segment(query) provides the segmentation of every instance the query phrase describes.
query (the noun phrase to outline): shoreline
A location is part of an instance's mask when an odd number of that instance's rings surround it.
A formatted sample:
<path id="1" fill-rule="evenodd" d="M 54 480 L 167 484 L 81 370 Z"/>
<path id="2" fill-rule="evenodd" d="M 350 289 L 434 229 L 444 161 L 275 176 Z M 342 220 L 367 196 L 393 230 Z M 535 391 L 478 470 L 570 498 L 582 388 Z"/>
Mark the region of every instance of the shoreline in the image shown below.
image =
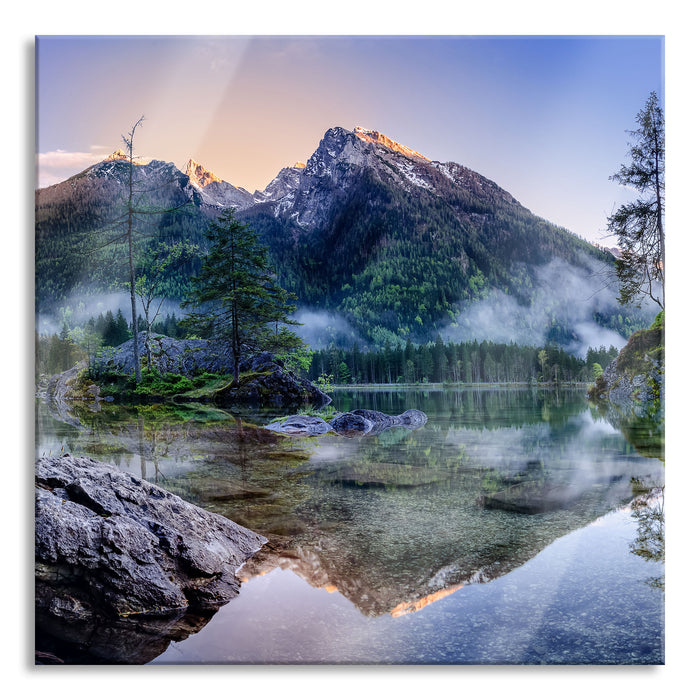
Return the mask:
<path id="1" fill-rule="evenodd" d="M 537 383 L 533 384 L 528 382 L 474 382 L 468 383 L 464 382 L 454 383 L 390 383 L 343 384 L 330 386 L 331 391 L 359 389 L 364 390 L 401 389 L 423 389 L 436 390 L 470 388 L 528 388 L 539 389 L 544 388 L 548 389 L 567 388 L 590 388 L 591 382 L 581 382 Z"/>

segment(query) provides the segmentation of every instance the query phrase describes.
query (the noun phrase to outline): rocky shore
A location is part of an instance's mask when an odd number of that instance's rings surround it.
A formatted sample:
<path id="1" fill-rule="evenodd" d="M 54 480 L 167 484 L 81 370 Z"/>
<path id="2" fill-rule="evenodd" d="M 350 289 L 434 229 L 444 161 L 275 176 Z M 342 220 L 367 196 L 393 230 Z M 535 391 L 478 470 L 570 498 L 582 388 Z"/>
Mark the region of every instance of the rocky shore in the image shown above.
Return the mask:
<path id="1" fill-rule="evenodd" d="M 611 361 L 588 393 L 589 398 L 596 402 L 611 406 L 624 415 L 635 415 L 639 417 L 663 417 L 665 392 L 664 340 L 665 334 L 664 315 L 662 311 L 650 328 L 634 333 L 616 358 Z"/>
<path id="2" fill-rule="evenodd" d="M 251 355 L 242 361 L 240 368 L 240 380 L 236 385 L 232 382 L 212 394 L 192 395 L 178 399 L 193 401 L 211 401 L 222 408 L 235 407 L 264 408 L 291 408 L 305 406 L 321 407 L 330 403 L 332 399 L 309 381 L 299 376 L 269 352 L 264 352 Z M 154 334 L 148 344 L 152 369 L 160 375 L 174 374 L 191 378 L 202 372 L 225 375 L 233 373 L 233 364 L 230 355 L 222 345 L 211 341 L 196 339 L 176 339 Z M 93 369 L 98 376 L 116 372 L 126 375 L 134 372 L 133 340 L 114 348 L 104 349 L 102 354 L 92 360 Z M 79 371 L 88 365 L 81 364 L 49 380 L 46 395 L 47 400 L 61 409 L 71 397 L 71 386 L 75 385 Z M 87 395 L 80 398 L 97 401 L 110 397 L 100 396 L 100 388 L 96 383 L 87 389 Z M 141 332 L 137 339 L 140 357 L 146 358 L 147 353 L 145 333 Z"/>
<path id="3" fill-rule="evenodd" d="M 36 614 L 57 622 L 84 623 L 96 618 L 116 619 L 140 614 L 163 615 L 188 609 L 213 610 L 238 594 L 240 584 L 235 575 L 238 568 L 266 543 L 267 539 L 219 515 L 201 509 L 151 483 L 89 458 L 66 456 L 37 459 L 35 466 L 35 534 Z"/>

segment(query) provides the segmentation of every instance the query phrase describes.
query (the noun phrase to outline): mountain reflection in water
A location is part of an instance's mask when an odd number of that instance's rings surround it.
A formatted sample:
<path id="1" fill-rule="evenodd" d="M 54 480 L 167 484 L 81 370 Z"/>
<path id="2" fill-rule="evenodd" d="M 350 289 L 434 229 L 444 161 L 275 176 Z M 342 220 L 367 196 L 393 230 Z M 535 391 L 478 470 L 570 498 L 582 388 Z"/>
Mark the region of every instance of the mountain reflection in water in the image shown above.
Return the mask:
<path id="1" fill-rule="evenodd" d="M 266 536 L 271 541 L 239 571 L 243 582 L 279 569 L 291 571 L 314 588 L 337 591 L 368 619 L 412 615 L 470 585 L 495 580 L 522 566 L 555 541 L 630 502 L 640 487 L 663 486 L 663 462 L 639 454 L 618 429 L 588 406 L 583 392 L 479 389 L 437 391 L 335 392 L 333 406 L 340 411 L 366 407 L 395 415 L 410 407 L 426 412 L 429 423 L 416 431 L 399 427 L 353 440 L 330 434 L 314 438 L 289 438 L 258 428 L 272 418 L 270 414 L 240 419 L 224 412 L 197 407 L 131 410 L 110 406 L 94 413 L 75 406 L 81 428 L 52 418 L 42 405 L 37 415 L 38 453 L 63 449 L 111 463 L 153 481 L 192 502 L 223 515 Z"/>

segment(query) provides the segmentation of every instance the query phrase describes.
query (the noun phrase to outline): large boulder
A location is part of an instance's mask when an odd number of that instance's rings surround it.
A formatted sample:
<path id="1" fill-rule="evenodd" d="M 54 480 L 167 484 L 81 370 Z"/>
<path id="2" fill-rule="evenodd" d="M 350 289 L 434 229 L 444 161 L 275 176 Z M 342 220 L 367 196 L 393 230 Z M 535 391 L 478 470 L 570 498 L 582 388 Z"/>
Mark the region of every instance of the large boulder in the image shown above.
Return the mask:
<path id="1" fill-rule="evenodd" d="M 99 616 L 113 618 L 141 613 L 167 613 L 188 608 L 203 610 L 214 609 L 238 594 L 240 584 L 235 575 L 236 570 L 266 543 L 265 538 L 217 514 L 202 510 L 157 486 L 106 464 L 87 458 L 65 456 L 38 459 L 35 466 L 35 538 L 36 612 L 54 618 L 83 621 Z"/>
<path id="2" fill-rule="evenodd" d="M 216 373 L 233 371 L 233 364 L 227 348 L 221 344 L 202 339 L 176 339 L 153 333 L 149 339 L 152 367 L 161 374 L 173 373 L 191 377 L 195 373 L 205 371 Z M 104 348 L 94 362 L 97 371 L 113 370 L 129 374 L 134 371 L 134 343 L 132 339 L 115 348 Z M 146 332 L 139 332 L 137 340 L 140 359 L 146 358 Z"/>
<path id="3" fill-rule="evenodd" d="M 223 406 L 273 407 L 278 408 L 311 405 L 315 407 L 323 407 L 331 402 L 331 398 L 320 390 L 309 381 L 300 377 L 285 367 L 282 362 L 269 353 L 260 353 L 241 362 L 239 382 L 230 384 L 215 395 L 216 404 Z"/>
<path id="4" fill-rule="evenodd" d="M 363 416 L 353 412 L 341 413 L 333 417 L 329 422 L 329 424 L 335 432 L 346 437 L 355 437 L 365 435 L 372 431 L 374 423 Z"/>
<path id="5" fill-rule="evenodd" d="M 236 384 L 232 383 L 217 392 L 213 400 L 222 407 L 244 406 L 253 407 L 296 407 L 306 405 L 321 407 L 331 402 L 331 398 L 306 379 L 302 378 L 286 367 L 283 362 L 267 351 L 248 355 L 240 364 L 240 381 Z M 152 335 L 148 341 L 153 369 L 162 375 L 173 373 L 191 377 L 201 372 L 234 374 L 234 365 L 230 351 L 225 344 L 214 341 L 199 339 L 175 339 L 160 335 Z M 129 374 L 134 371 L 133 339 L 115 348 L 104 349 L 94 363 L 97 372 L 116 371 Z M 137 339 L 140 358 L 146 358 L 146 345 L 145 332 L 140 332 Z M 47 395 L 51 401 L 53 392 L 51 384 Z"/>
<path id="6" fill-rule="evenodd" d="M 363 409 L 355 409 L 351 413 L 364 417 L 372 423 L 372 432 L 377 433 L 382 431 L 389 427 L 397 426 L 401 426 L 413 429 L 423 426 L 427 421 L 427 417 L 425 413 L 417 409 L 409 409 L 396 416 L 391 416 L 375 410 Z"/>
<path id="7" fill-rule="evenodd" d="M 332 430 L 331 425 L 321 418 L 316 416 L 302 415 L 297 415 L 273 422 L 265 427 L 275 432 L 290 435 L 312 436 L 324 434 Z"/>

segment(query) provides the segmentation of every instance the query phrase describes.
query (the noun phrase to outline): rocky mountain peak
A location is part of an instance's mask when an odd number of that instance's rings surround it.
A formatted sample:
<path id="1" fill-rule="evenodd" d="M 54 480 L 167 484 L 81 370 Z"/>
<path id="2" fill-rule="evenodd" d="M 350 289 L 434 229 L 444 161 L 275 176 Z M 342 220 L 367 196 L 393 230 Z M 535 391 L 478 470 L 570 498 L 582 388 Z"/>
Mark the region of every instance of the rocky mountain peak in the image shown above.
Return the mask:
<path id="1" fill-rule="evenodd" d="M 207 170 L 200 164 L 190 158 L 187 163 L 185 173 L 192 184 L 199 187 L 205 187 L 214 182 L 222 182 L 222 180 L 211 172 Z"/>
<path id="2" fill-rule="evenodd" d="M 360 126 L 356 126 L 353 131 L 353 134 L 362 140 L 369 143 L 375 143 L 379 144 L 408 157 L 421 159 L 430 163 L 429 159 L 416 151 L 405 146 L 375 130 L 370 130 Z"/>
<path id="3" fill-rule="evenodd" d="M 103 160 L 110 161 L 123 160 L 128 161 L 128 157 L 126 153 L 121 149 L 117 149 Z"/>
<path id="4" fill-rule="evenodd" d="M 121 149 L 117 149 L 104 159 L 102 162 L 111 162 L 120 161 L 129 162 L 129 156 Z M 144 160 L 138 160 L 137 158 L 133 158 L 132 161 L 135 165 L 146 165 L 150 161 Z"/>

